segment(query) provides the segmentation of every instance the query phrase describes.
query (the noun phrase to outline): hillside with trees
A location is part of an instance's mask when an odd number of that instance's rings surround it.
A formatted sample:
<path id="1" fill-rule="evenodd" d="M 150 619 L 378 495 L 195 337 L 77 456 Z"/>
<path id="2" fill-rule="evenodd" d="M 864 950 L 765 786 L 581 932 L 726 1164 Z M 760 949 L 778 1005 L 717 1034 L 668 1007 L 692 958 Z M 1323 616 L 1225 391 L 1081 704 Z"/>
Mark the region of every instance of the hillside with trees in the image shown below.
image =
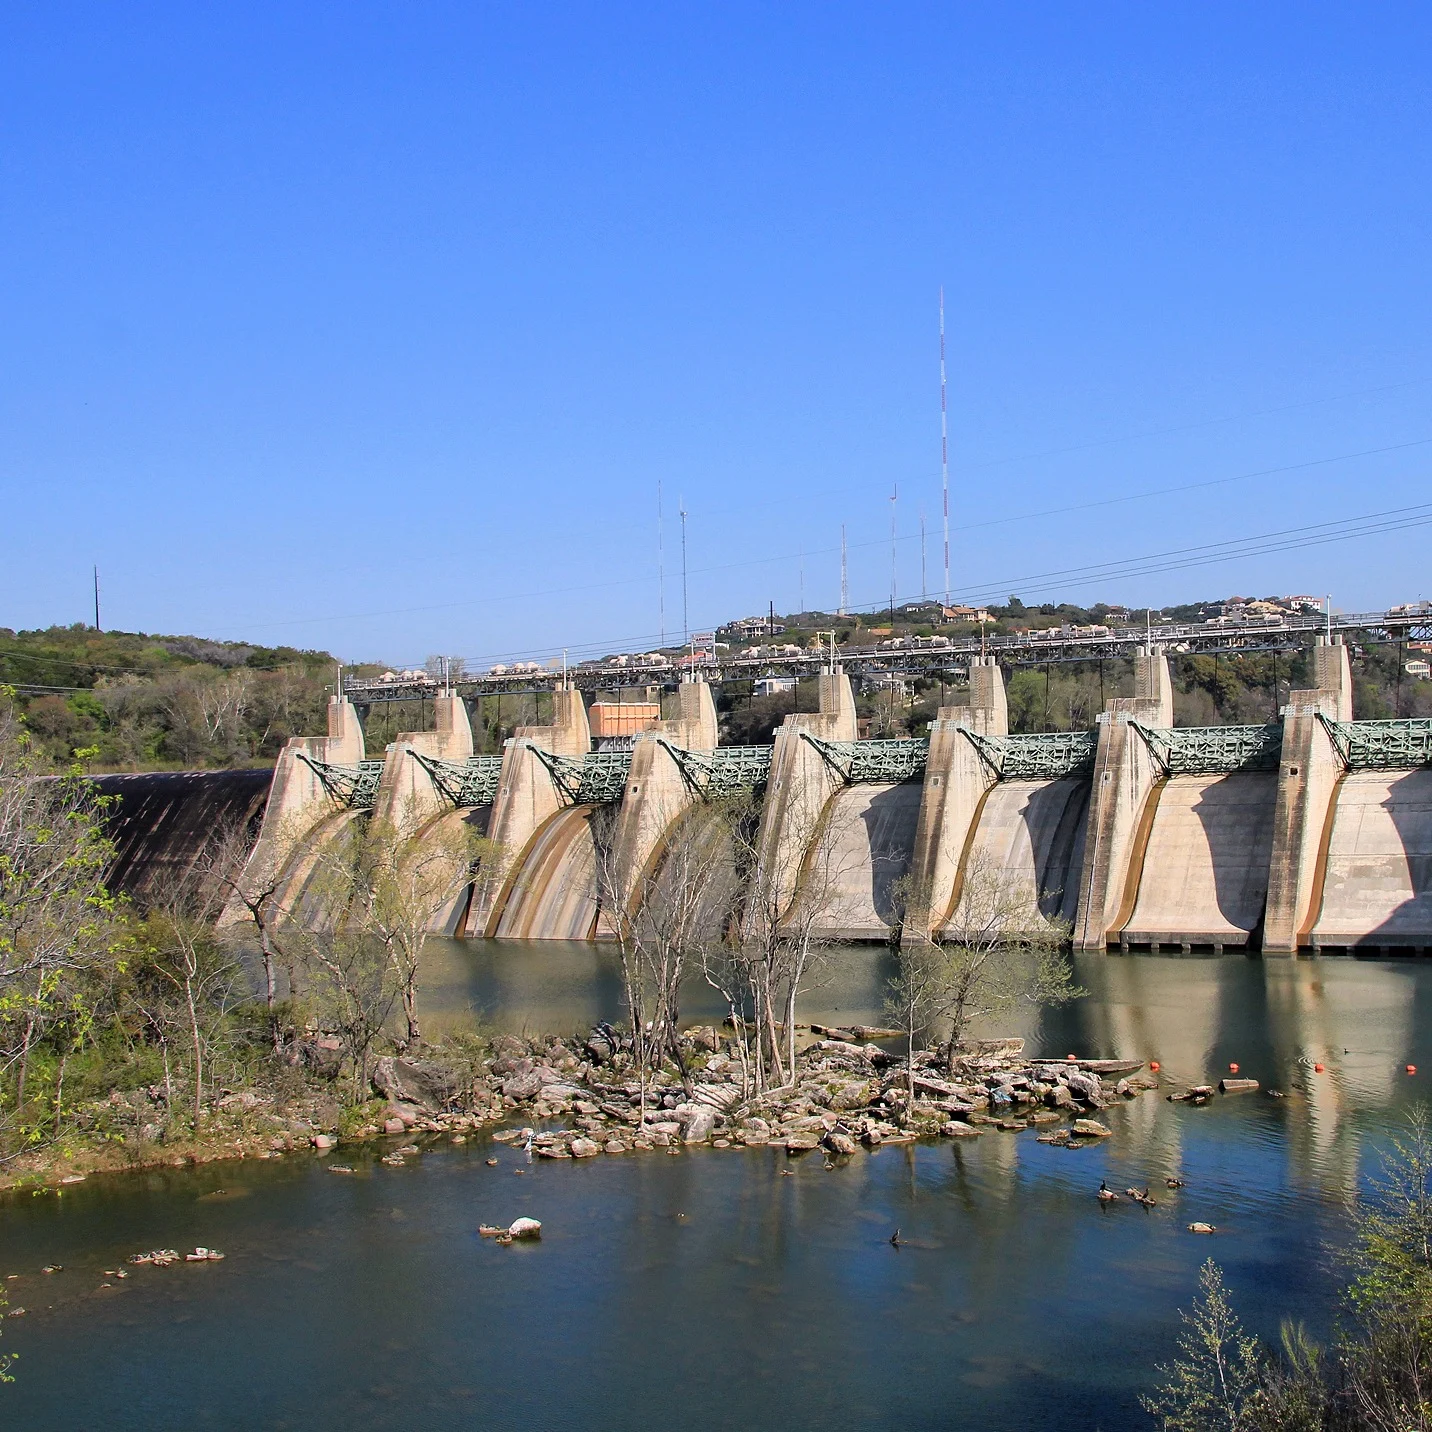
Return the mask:
<path id="1" fill-rule="evenodd" d="M 0 684 L 16 688 L 20 712 L 40 754 L 59 766 L 71 760 L 77 750 L 93 751 L 91 770 L 201 769 L 270 764 L 289 736 L 322 731 L 326 699 L 335 679 L 335 661 L 328 653 L 206 640 L 202 638 L 105 632 L 78 625 L 18 632 L 0 627 Z"/>

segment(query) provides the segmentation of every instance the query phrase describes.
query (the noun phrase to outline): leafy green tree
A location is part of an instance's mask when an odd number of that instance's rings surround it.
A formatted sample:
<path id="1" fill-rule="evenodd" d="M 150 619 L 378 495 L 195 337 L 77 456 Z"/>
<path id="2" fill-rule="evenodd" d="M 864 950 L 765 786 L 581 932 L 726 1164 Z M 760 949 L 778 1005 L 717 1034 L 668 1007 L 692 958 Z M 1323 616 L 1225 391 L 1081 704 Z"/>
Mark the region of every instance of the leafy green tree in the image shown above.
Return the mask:
<path id="1" fill-rule="evenodd" d="M 1233 1310 L 1218 1266 L 1211 1258 L 1203 1265 L 1199 1278 L 1199 1293 L 1191 1310 L 1180 1314 L 1184 1327 L 1178 1341 L 1178 1356 L 1169 1364 L 1158 1367 L 1162 1379 L 1153 1393 L 1141 1399 L 1143 1407 L 1154 1416 L 1163 1432 L 1245 1432 L 1258 1426 L 1254 1416 L 1268 1363 L 1256 1339 L 1245 1331 Z"/>

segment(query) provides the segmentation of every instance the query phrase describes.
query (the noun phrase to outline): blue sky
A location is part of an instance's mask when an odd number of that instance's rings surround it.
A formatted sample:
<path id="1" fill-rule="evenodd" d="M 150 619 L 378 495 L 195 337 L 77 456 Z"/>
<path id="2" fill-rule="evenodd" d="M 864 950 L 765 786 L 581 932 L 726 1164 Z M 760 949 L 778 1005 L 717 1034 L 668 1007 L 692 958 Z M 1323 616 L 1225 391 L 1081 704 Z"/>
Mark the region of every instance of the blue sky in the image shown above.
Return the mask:
<path id="1" fill-rule="evenodd" d="M 656 488 L 664 486 L 667 635 L 682 630 L 678 500 L 687 508 L 689 623 L 838 601 L 840 525 L 848 528 L 852 605 L 889 598 L 891 489 L 896 489 L 898 596 L 920 593 L 920 512 L 929 526 L 928 587 L 941 589 L 937 290 L 947 290 L 953 500 L 952 587 L 958 595 L 1166 603 L 1220 593 L 1329 592 L 1348 610 L 1430 595 L 1428 526 L 1206 566 L 1091 582 L 1048 574 L 1432 501 L 1431 9 L 1387 4 L 690 5 L 22 4 L 0 11 L 0 477 L 4 519 L 0 626 L 85 620 L 91 562 L 101 565 L 107 625 L 326 647 L 349 659 L 611 650 L 654 642 L 658 628 Z"/>

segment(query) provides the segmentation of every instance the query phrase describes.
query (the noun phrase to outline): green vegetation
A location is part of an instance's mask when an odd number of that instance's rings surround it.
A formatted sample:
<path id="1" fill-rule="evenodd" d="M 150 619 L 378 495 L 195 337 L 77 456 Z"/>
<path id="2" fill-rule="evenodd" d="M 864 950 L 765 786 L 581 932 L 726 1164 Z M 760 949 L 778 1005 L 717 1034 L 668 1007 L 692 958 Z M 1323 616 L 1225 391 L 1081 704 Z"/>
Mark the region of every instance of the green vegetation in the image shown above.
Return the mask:
<path id="1" fill-rule="evenodd" d="M 125 1162 L 152 1162 L 274 1133 L 289 1113 L 323 1129 L 337 1126 L 344 1103 L 366 1101 L 373 1056 L 384 1046 L 411 1052 L 422 1042 L 416 1015 L 426 933 L 433 915 L 468 880 L 484 846 L 463 827 L 440 840 L 417 841 L 409 831 L 374 822 L 325 847 L 316 881 L 337 914 L 301 930 L 276 905 L 277 883 L 245 874 L 243 831 L 216 831 L 188 873 L 178 877 L 142 912 L 109 894 L 103 881 L 114 852 L 103 830 L 107 803 L 77 764 L 56 777 L 31 736 L 8 689 L 0 687 L 0 1181 L 108 1150 Z M 257 915 L 258 950 L 250 927 L 217 928 L 218 915 L 233 894 Z M 281 1000 L 277 973 L 287 976 Z"/>
<path id="2" fill-rule="evenodd" d="M 23 633 L 0 628 L 0 682 L 18 689 L 17 699 L 34 742 L 34 754 L 64 766 L 79 748 L 93 751 L 93 767 L 100 769 L 144 769 L 225 767 L 270 763 L 289 736 L 323 730 L 325 696 L 334 679 L 334 660 L 326 653 L 175 637 L 109 632 L 77 625 Z"/>
<path id="3" fill-rule="evenodd" d="M 1353 1242 L 1341 1261 L 1346 1275 L 1339 1326 L 1326 1349 L 1315 1344 L 1300 1324 L 1284 1321 L 1278 1350 L 1267 1348 L 1242 1328 L 1216 1265 L 1210 1260 L 1201 1271 L 1199 1295 L 1184 1320 L 1176 1359 L 1159 1369 L 1161 1381 L 1143 1404 L 1165 1432 L 1407 1432 L 1428 1427 L 1432 1415 L 1432 1128 L 1425 1105 L 1412 1112 L 1403 1135 L 1394 1138 L 1381 1172 L 1351 1210 Z"/>

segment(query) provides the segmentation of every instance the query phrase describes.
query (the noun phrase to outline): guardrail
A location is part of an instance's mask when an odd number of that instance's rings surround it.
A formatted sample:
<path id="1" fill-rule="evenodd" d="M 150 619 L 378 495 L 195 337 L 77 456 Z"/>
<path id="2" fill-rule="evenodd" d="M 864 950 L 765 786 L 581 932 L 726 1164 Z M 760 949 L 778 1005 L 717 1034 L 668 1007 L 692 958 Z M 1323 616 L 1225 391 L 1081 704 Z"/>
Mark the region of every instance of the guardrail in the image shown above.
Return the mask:
<path id="1" fill-rule="evenodd" d="M 1121 629 L 1090 635 L 1059 632 L 944 639 L 947 645 L 933 646 L 930 638 L 874 648 L 837 649 L 838 664 L 851 674 L 897 673 L 964 676 L 969 659 L 982 654 L 996 656 L 1009 665 L 1063 664 L 1126 657 L 1149 642 L 1170 652 L 1184 654 L 1223 652 L 1254 654 L 1298 649 L 1317 634 L 1365 634 L 1380 639 L 1432 639 L 1432 612 L 1356 613 L 1333 616 L 1291 615 L 1280 621 L 1254 621 L 1232 625 L 1184 623 Z M 812 676 L 828 669 L 829 653 L 811 649 L 794 654 L 751 657 L 735 654 L 695 668 L 675 662 L 662 666 L 618 667 L 594 664 L 567 668 L 566 681 L 582 690 L 613 690 L 625 687 L 671 685 L 689 673 L 715 683 L 784 675 Z M 452 689 L 469 696 L 548 692 L 564 678 L 555 670 L 538 675 L 531 672 L 471 675 L 452 682 Z M 436 681 L 390 681 L 347 678 L 343 690 L 358 705 L 431 699 L 445 689 Z"/>

